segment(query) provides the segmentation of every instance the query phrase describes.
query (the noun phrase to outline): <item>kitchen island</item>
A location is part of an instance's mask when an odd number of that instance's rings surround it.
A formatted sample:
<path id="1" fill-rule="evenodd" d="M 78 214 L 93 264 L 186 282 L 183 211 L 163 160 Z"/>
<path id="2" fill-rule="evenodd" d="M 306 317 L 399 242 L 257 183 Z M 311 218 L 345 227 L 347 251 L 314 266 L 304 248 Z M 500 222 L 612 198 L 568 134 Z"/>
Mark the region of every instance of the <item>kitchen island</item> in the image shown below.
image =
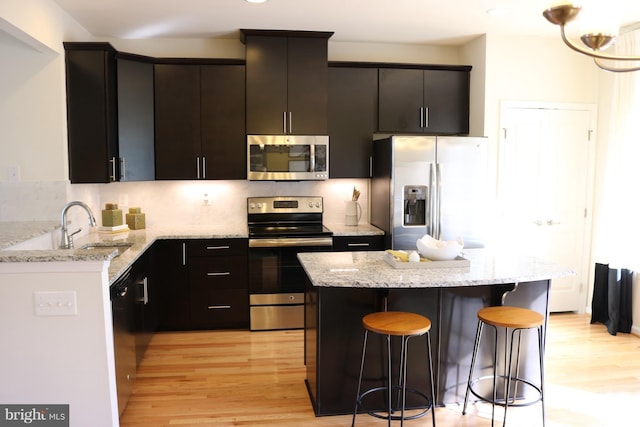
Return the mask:
<path id="1" fill-rule="evenodd" d="M 530 308 L 548 316 L 548 297 L 552 279 L 572 274 L 571 270 L 534 257 L 506 252 L 502 253 L 481 249 L 470 249 L 463 253 L 469 264 L 458 268 L 430 268 L 423 266 L 412 268 L 394 268 L 384 260 L 386 252 L 303 253 L 298 255 L 308 277 L 305 299 L 305 362 L 307 369 L 306 384 L 317 416 L 352 413 L 356 391 L 363 336 L 361 318 L 368 313 L 383 310 L 411 311 L 430 317 L 432 324 L 432 345 L 437 405 L 459 403 L 463 400 L 473 347 L 477 320 L 476 313 L 482 307 L 502 304 Z M 376 334 L 370 340 L 363 383 L 364 388 L 382 385 L 384 364 L 382 360 L 384 344 Z M 416 342 L 410 349 L 408 367 L 409 385 L 417 388 L 428 387 L 426 364 L 426 346 Z M 537 361 L 527 359 L 526 354 L 535 354 L 535 339 L 523 341 L 525 352 L 520 365 L 520 374 L 536 376 Z M 483 351 L 477 364 L 489 373 L 491 354 Z"/>

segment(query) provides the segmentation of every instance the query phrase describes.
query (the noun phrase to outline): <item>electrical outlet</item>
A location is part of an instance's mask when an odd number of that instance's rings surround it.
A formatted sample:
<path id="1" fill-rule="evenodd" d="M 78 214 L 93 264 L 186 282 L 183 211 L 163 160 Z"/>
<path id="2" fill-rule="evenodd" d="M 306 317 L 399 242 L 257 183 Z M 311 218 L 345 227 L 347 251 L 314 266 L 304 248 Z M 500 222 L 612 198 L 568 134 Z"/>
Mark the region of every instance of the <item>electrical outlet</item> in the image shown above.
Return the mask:
<path id="1" fill-rule="evenodd" d="M 76 295 L 76 291 L 59 291 L 55 292 L 34 292 L 34 310 L 36 316 L 72 316 L 77 315 Z"/>

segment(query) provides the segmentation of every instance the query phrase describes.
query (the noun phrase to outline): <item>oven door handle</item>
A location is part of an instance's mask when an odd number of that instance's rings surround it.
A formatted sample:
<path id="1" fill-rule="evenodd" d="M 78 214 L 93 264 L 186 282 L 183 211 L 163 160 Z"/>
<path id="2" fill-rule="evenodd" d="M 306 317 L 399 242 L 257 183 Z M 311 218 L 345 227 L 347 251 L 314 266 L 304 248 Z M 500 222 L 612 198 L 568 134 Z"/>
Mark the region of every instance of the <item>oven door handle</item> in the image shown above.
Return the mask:
<path id="1" fill-rule="evenodd" d="M 267 238 L 261 239 L 249 239 L 249 247 L 258 248 L 281 247 L 331 247 L 333 243 L 332 237 L 320 238 L 315 237 L 313 238 L 275 238 L 271 239 Z"/>

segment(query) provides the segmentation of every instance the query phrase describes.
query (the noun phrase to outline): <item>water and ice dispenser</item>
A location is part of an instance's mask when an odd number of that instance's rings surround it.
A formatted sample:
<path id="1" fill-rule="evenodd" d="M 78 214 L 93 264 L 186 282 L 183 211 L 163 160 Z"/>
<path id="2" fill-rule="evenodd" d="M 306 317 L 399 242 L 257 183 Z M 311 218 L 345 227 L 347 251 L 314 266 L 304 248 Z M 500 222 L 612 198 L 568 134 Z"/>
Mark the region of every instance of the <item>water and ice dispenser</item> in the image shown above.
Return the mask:
<path id="1" fill-rule="evenodd" d="M 403 225 L 408 226 L 423 226 L 427 225 L 427 199 L 428 187 L 424 185 L 409 185 L 404 186 L 403 203 Z"/>

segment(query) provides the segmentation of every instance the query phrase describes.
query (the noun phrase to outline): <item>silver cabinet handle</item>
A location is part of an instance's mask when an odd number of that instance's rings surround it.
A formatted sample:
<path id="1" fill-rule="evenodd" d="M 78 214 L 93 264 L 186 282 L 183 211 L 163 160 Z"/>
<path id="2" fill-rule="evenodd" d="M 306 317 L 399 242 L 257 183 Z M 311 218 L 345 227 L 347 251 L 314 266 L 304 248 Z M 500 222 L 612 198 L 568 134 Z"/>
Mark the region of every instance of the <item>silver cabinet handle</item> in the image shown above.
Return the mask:
<path id="1" fill-rule="evenodd" d="M 283 112 L 283 134 L 287 134 L 287 112 Z"/>
<path id="2" fill-rule="evenodd" d="M 148 296 L 148 281 L 147 277 L 145 277 L 140 281 L 136 283 L 142 287 L 142 295 L 138 300 L 138 302 L 141 302 L 146 305 L 149 301 Z"/>
<path id="3" fill-rule="evenodd" d="M 126 161 L 124 157 L 121 157 L 120 160 L 121 169 L 120 174 L 120 180 L 122 181 L 126 181 Z"/>
<path id="4" fill-rule="evenodd" d="M 185 266 L 186 266 L 186 244 L 184 241 L 182 244 L 182 265 Z"/>
<path id="5" fill-rule="evenodd" d="M 204 155 L 202 158 L 202 179 L 206 179 L 206 158 Z"/>
<path id="6" fill-rule="evenodd" d="M 209 250 L 223 250 L 230 249 L 230 246 L 226 245 L 221 245 L 223 246 L 207 246 L 206 249 Z"/>
<path id="7" fill-rule="evenodd" d="M 214 305 L 206 307 L 211 310 L 214 309 L 229 309 L 233 308 L 229 305 Z"/>
<path id="8" fill-rule="evenodd" d="M 109 160 L 109 162 L 111 165 L 112 172 L 110 177 L 109 177 L 111 181 L 116 181 L 116 159 L 117 158 L 113 157 Z"/>
<path id="9" fill-rule="evenodd" d="M 200 157 L 197 157 L 196 160 L 197 178 L 198 179 L 200 179 Z"/>
<path id="10" fill-rule="evenodd" d="M 371 245 L 368 243 L 348 243 L 347 246 L 350 247 L 368 247 Z"/>
<path id="11" fill-rule="evenodd" d="M 424 109 L 424 127 L 427 128 L 429 127 L 429 109 L 430 108 L 426 107 Z"/>
<path id="12" fill-rule="evenodd" d="M 206 272 L 207 276 L 228 276 L 232 273 L 228 272 Z"/>
<path id="13" fill-rule="evenodd" d="M 293 133 L 292 128 L 292 112 L 289 112 L 288 124 L 289 132 L 287 133 L 291 134 Z"/>
<path id="14" fill-rule="evenodd" d="M 422 106 L 419 110 L 419 126 L 420 128 L 424 128 L 424 109 Z"/>

